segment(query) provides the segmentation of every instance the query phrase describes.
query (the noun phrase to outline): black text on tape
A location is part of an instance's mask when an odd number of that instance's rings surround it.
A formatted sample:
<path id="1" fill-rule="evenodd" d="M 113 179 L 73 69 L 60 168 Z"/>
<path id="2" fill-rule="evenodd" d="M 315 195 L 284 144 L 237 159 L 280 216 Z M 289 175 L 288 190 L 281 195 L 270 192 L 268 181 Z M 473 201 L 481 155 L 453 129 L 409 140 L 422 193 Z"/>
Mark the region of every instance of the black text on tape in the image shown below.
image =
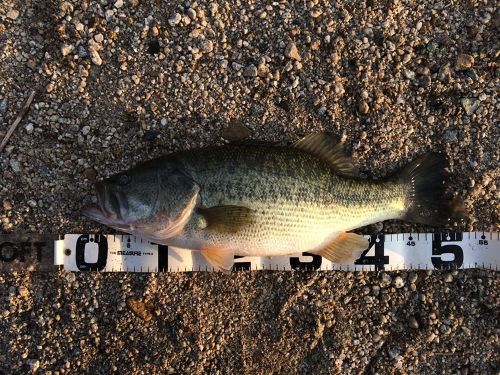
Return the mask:
<path id="1" fill-rule="evenodd" d="M 212 271 L 213 269 L 199 252 L 159 245 L 135 236 L 127 235 L 85 234 L 67 234 L 56 240 L 52 236 L 6 235 L 0 236 L 0 271 L 30 270 L 45 271 L 55 270 L 62 266 L 66 271 L 85 272 L 159 272 Z M 334 264 L 318 255 L 309 253 L 295 254 L 288 256 L 264 257 L 235 257 L 234 270 L 340 270 L 369 271 L 407 269 L 442 269 L 481 268 L 498 269 L 500 265 L 500 242 L 499 233 L 464 232 L 466 233 L 405 233 L 368 236 L 369 246 L 355 262 L 350 264 Z"/>

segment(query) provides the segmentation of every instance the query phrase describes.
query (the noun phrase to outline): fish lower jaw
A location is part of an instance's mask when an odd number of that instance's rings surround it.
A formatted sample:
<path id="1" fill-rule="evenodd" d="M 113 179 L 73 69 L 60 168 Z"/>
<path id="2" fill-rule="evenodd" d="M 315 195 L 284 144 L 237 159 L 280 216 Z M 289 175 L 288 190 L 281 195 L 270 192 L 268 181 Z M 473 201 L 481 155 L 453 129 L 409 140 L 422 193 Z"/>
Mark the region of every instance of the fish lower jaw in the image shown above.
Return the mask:
<path id="1" fill-rule="evenodd" d="M 90 219 L 122 231 L 129 232 L 135 229 L 132 224 L 126 222 L 119 218 L 118 215 L 107 212 L 102 209 L 99 205 L 94 204 L 86 207 L 82 209 L 81 214 L 86 217 Z"/>

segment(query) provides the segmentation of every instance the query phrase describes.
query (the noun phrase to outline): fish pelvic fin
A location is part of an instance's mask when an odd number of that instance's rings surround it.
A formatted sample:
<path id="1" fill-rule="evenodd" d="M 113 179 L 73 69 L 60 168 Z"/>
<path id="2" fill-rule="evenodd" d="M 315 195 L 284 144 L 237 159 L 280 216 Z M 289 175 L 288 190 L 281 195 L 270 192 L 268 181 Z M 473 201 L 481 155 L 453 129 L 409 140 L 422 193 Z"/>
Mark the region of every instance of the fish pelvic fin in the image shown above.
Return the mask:
<path id="1" fill-rule="evenodd" d="M 347 156 L 345 151 L 344 144 L 337 138 L 327 133 L 313 133 L 301 139 L 293 144 L 293 147 L 300 149 L 317 157 L 329 163 L 337 174 L 347 177 L 358 177 L 358 171 L 351 157 Z"/>
<path id="2" fill-rule="evenodd" d="M 344 232 L 339 235 L 322 249 L 315 252 L 333 263 L 351 263 L 358 259 L 365 250 L 368 249 L 369 244 L 369 240 L 360 235 L 353 233 L 348 233 Z"/>
<path id="3" fill-rule="evenodd" d="M 445 180 L 447 179 L 447 173 L 445 169 L 448 165 L 447 160 L 441 155 L 432 151 L 419 157 L 394 175 L 390 179 L 395 180 L 407 186 L 408 193 L 405 205 L 406 210 L 402 217 L 403 220 L 435 226 L 442 226 L 453 223 L 453 221 L 460 221 L 465 217 L 466 213 L 464 204 L 446 192 Z"/>
<path id="4" fill-rule="evenodd" d="M 212 247 L 206 247 L 201 250 L 201 254 L 204 256 L 208 263 L 218 270 L 226 274 L 230 274 L 234 261 L 234 251 Z"/>
<path id="5" fill-rule="evenodd" d="M 224 205 L 220 206 L 215 206 L 208 208 L 202 208 L 198 209 L 198 213 L 202 215 L 205 219 L 207 224 L 206 229 L 222 233 L 235 233 L 241 228 L 253 222 L 254 218 L 254 210 L 246 207 L 231 205 Z"/>

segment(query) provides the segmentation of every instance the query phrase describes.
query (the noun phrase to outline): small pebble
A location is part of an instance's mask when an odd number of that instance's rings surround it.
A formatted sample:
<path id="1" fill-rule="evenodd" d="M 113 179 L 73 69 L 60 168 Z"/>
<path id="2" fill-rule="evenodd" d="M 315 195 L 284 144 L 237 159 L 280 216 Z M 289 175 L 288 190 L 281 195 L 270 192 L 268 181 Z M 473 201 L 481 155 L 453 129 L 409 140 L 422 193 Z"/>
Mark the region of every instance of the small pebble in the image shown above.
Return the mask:
<path id="1" fill-rule="evenodd" d="M 302 59 L 297 48 L 296 44 L 292 42 L 291 42 L 286 46 L 285 51 L 285 56 L 293 59 L 297 61 L 301 61 Z"/>
<path id="2" fill-rule="evenodd" d="M 390 285 L 392 281 L 392 277 L 387 273 L 382 273 L 381 278 L 380 287 L 383 288 L 384 288 Z"/>
<path id="3" fill-rule="evenodd" d="M 148 130 L 144 133 L 143 138 L 144 141 L 153 141 L 157 139 L 159 137 L 160 133 L 159 131 L 154 129 L 149 129 L 151 130 Z"/>
<path id="4" fill-rule="evenodd" d="M 26 287 L 21 285 L 21 286 L 18 287 L 18 294 L 22 297 L 27 297 L 29 295 L 29 291 Z"/>
<path id="5" fill-rule="evenodd" d="M 399 289 L 405 286 L 405 282 L 401 276 L 396 276 L 393 281 L 393 284 L 395 288 Z"/>
<path id="6" fill-rule="evenodd" d="M 76 276 L 74 272 L 69 272 L 65 277 L 66 281 L 71 284 L 72 282 L 73 284 L 76 280 Z"/>
<path id="7" fill-rule="evenodd" d="M 457 137 L 458 133 L 457 130 L 453 129 L 448 129 L 444 132 L 443 137 L 443 138 L 446 142 L 450 143 L 454 143 L 458 142 L 458 138 Z"/>
<path id="8" fill-rule="evenodd" d="M 34 131 L 34 127 L 32 123 L 28 123 L 25 127 L 25 132 L 26 130 L 27 134 L 32 134 Z"/>
<path id="9" fill-rule="evenodd" d="M 196 12 L 193 8 L 189 8 L 186 12 L 187 16 L 192 20 L 196 20 L 197 16 Z"/>
<path id="10" fill-rule="evenodd" d="M 30 369 L 33 373 L 37 371 L 39 369 L 40 365 L 40 361 L 36 359 L 31 359 L 27 361 L 27 363 Z"/>
<path id="11" fill-rule="evenodd" d="M 391 359 L 395 359 L 399 354 L 399 351 L 397 349 L 393 348 L 389 349 L 388 350 L 388 354 Z"/>
<path id="12" fill-rule="evenodd" d="M 417 321 L 415 317 L 410 317 L 409 322 L 409 326 L 414 329 L 418 329 L 419 327 L 418 321 Z"/>
<path id="13" fill-rule="evenodd" d="M 11 201 L 8 199 L 4 199 L 3 202 L 3 208 L 7 211 L 9 211 L 13 209 L 13 205 Z"/>
<path id="14" fill-rule="evenodd" d="M 15 173 L 17 173 L 21 171 L 21 165 L 19 161 L 15 159 L 10 159 L 9 162 L 9 164 L 12 169 Z"/>
<path id="15" fill-rule="evenodd" d="M 103 62 L 101 58 L 99 52 L 93 49 L 92 49 L 90 53 L 91 53 L 91 59 L 94 64 L 99 66 L 102 65 Z"/>
<path id="16" fill-rule="evenodd" d="M 214 47 L 213 41 L 207 40 L 201 44 L 201 50 L 206 53 L 209 53 L 213 51 Z"/>
<path id="17" fill-rule="evenodd" d="M 334 84 L 334 91 L 336 95 L 341 96 L 345 93 L 345 90 L 343 84 L 341 82 L 337 82 L 335 83 Z"/>
<path id="18" fill-rule="evenodd" d="M 418 274 L 415 272 L 411 272 L 408 277 L 408 279 L 409 283 L 414 284 L 418 279 Z"/>
<path id="19" fill-rule="evenodd" d="M 456 59 L 455 64 L 455 70 L 459 71 L 463 70 L 467 70 L 471 68 L 474 64 L 474 60 L 473 56 L 466 54 L 459 54 Z"/>
<path id="20" fill-rule="evenodd" d="M 168 22 L 171 26 L 175 26 L 179 24 L 181 22 L 182 18 L 182 17 L 179 13 L 175 13 L 175 14 L 171 16 L 168 20 Z"/>
<path id="21" fill-rule="evenodd" d="M 312 18 L 316 18 L 320 17 L 323 13 L 321 9 L 317 8 L 312 10 L 311 9 L 310 14 Z"/>
<path id="22" fill-rule="evenodd" d="M 224 129 L 222 133 L 222 137 L 228 140 L 233 142 L 242 140 L 248 138 L 250 135 L 250 130 L 240 121 L 235 119 L 230 121 L 228 126 Z"/>
<path id="23" fill-rule="evenodd" d="M 145 321 L 147 321 L 151 320 L 153 316 L 152 314 L 149 310 L 147 305 L 143 302 L 136 298 L 132 297 L 127 299 L 127 305 L 132 312 L 141 319 Z"/>
<path id="24" fill-rule="evenodd" d="M 12 9 L 8 11 L 6 17 L 12 20 L 16 20 L 17 19 L 19 15 L 19 11 L 14 9 Z"/>
<path id="25" fill-rule="evenodd" d="M 364 114 L 368 113 L 369 109 L 369 105 L 364 101 L 361 101 L 358 106 L 358 109 L 360 113 Z"/>
<path id="26" fill-rule="evenodd" d="M 88 168 L 84 170 L 83 175 L 83 176 L 89 180 L 89 181 L 94 182 L 96 181 L 96 175 L 97 175 L 96 171 L 92 168 Z"/>
<path id="27" fill-rule="evenodd" d="M 256 77 L 258 73 L 257 69 L 255 65 L 251 64 L 243 70 L 243 76 L 248 77 Z"/>
<path id="28" fill-rule="evenodd" d="M 102 33 L 101 33 L 94 35 L 94 40 L 98 43 L 102 43 L 104 39 L 104 37 Z"/>
<path id="29" fill-rule="evenodd" d="M 465 98 L 463 99 L 462 100 L 462 105 L 467 115 L 471 115 L 474 114 L 479 107 L 480 106 L 480 102 L 478 99 L 472 98 Z"/>
<path id="30" fill-rule="evenodd" d="M 61 47 L 61 52 L 63 56 L 67 56 L 68 55 L 74 50 L 74 46 L 73 45 L 63 44 Z"/>
<path id="31" fill-rule="evenodd" d="M 426 341 L 428 342 L 426 343 L 430 343 L 433 342 L 436 338 L 436 336 L 434 332 L 431 332 L 428 336 Z"/>
<path id="32" fill-rule="evenodd" d="M 88 135 L 91 129 L 90 126 L 86 125 L 82 127 L 81 132 L 84 135 Z"/>
<path id="33" fill-rule="evenodd" d="M 88 56 L 88 53 L 84 46 L 79 46 L 78 49 L 78 55 L 80 58 L 84 58 Z"/>
<path id="34" fill-rule="evenodd" d="M 440 325 L 439 330 L 442 334 L 446 335 L 450 334 L 452 330 L 450 326 L 445 324 L 441 324 L 443 325 Z"/>

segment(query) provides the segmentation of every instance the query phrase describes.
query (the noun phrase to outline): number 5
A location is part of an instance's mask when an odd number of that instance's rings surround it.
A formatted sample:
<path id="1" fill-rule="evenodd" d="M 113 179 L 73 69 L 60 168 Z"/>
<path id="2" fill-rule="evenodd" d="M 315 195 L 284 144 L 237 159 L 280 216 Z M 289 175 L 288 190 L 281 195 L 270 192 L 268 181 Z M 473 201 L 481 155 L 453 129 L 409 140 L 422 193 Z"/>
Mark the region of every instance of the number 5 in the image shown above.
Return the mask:
<path id="1" fill-rule="evenodd" d="M 461 247 L 457 245 L 452 244 L 448 245 L 442 245 L 442 242 L 446 242 L 442 238 L 443 235 L 437 234 L 433 240 L 432 245 L 432 255 L 431 259 L 432 263 L 436 269 L 451 269 L 460 268 L 463 264 L 463 251 Z M 453 260 L 447 261 L 443 260 L 440 256 L 444 254 L 453 254 L 454 258 Z"/>

